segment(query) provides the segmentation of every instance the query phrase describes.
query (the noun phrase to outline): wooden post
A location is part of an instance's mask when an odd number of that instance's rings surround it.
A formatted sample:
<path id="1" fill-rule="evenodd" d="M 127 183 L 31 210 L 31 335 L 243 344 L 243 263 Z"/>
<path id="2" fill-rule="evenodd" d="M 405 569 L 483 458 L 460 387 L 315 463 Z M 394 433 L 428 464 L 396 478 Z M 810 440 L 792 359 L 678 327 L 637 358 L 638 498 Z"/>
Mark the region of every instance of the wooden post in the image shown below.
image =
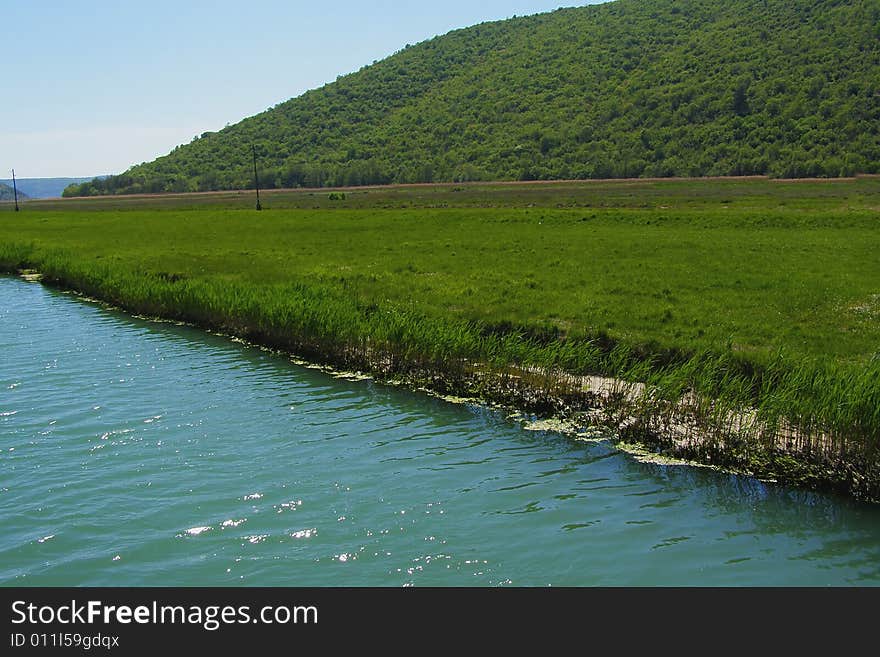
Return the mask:
<path id="1" fill-rule="evenodd" d="M 253 161 L 256 196 L 256 210 L 259 211 L 262 209 L 259 197 L 259 187 L 257 171 L 257 165 L 255 145 L 252 144 Z"/>
<path id="2" fill-rule="evenodd" d="M 15 207 L 15 211 L 18 212 L 19 208 L 17 196 L 17 189 L 14 168 L 12 171 L 13 185 L 14 193 Z"/>

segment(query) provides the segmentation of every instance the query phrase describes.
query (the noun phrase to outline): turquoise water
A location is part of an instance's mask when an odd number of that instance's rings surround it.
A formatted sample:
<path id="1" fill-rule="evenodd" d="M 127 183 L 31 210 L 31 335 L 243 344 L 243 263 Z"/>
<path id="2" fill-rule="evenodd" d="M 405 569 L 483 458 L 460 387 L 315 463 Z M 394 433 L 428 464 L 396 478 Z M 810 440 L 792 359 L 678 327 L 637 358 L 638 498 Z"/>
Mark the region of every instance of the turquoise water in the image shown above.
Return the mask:
<path id="1" fill-rule="evenodd" d="M 696 468 L 643 464 L 603 443 L 579 442 L 551 432 L 531 431 L 497 411 L 445 401 L 369 381 L 349 381 L 295 365 L 284 357 L 187 327 L 137 320 L 29 282 L 0 276 L 0 584 L 5 585 L 486 586 L 699 585 L 875 585 L 880 583 L 880 507 L 766 485 L 754 480 Z"/>

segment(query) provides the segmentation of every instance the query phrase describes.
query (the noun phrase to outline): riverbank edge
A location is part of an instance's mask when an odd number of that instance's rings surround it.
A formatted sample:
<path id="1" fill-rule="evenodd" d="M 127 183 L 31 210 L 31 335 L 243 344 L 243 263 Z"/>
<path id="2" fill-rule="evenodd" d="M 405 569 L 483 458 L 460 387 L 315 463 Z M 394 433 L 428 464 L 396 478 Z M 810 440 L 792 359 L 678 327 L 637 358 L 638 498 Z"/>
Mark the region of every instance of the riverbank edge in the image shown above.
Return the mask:
<path id="1" fill-rule="evenodd" d="M 417 362 L 402 368 L 399 359 L 389 368 L 374 362 L 371 367 L 352 369 L 344 359 L 332 359 L 320 354 L 301 353 L 282 344 L 252 326 L 234 328 L 143 312 L 134 305 L 86 293 L 59 274 L 47 278 L 35 270 L 0 265 L 0 271 L 76 295 L 137 317 L 188 325 L 284 354 L 299 364 L 312 366 L 340 376 L 368 377 L 378 382 L 402 386 L 453 401 L 475 403 L 501 409 L 515 417 L 530 416 L 534 426 L 540 426 L 581 440 L 612 439 L 616 446 L 640 459 L 662 464 L 700 466 L 802 489 L 839 494 L 867 502 L 880 502 L 880 467 L 842 449 L 836 456 L 810 448 L 814 440 L 805 440 L 795 432 L 784 433 L 781 441 L 774 430 L 768 442 L 737 418 L 725 422 L 728 431 L 718 436 L 718 427 L 708 425 L 698 409 L 679 404 L 672 415 L 652 416 L 639 383 L 601 377 L 576 376 L 560 371 L 471 363 L 450 377 L 450 372 L 434 371 Z"/>

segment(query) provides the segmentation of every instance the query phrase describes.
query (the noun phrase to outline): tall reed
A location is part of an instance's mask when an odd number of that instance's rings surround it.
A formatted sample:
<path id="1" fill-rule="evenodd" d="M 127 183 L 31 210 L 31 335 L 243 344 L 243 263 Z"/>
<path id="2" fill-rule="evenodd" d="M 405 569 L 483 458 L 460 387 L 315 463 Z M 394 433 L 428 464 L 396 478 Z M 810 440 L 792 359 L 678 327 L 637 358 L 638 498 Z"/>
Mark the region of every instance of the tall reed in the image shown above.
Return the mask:
<path id="1" fill-rule="evenodd" d="M 449 317 L 427 317 L 411 309 L 390 304 L 363 303 L 332 286 L 296 281 L 280 284 L 243 283 L 218 277 L 189 278 L 170 273 L 130 270 L 124 263 L 89 260 L 66 251 L 40 249 L 31 244 L 0 243 L 0 270 L 11 272 L 26 268 L 39 269 L 47 283 L 68 288 L 138 314 L 182 321 L 244 338 L 327 365 L 370 372 L 379 377 L 396 378 L 444 392 L 464 393 L 522 406 L 536 412 L 576 414 L 598 406 L 626 440 L 649 441 L 660 450 L 810 486 L 831 488 L 869 499 L 880 499 L 880 361 L 845 363 L 779 353 L 764 362 L 753 362 L 726 350 L 674 353 L 610 341 L 606 336 L 542 340 L 525 326 L 496 330 L 476 322 Z M 602 392 L 585 390 L 582 377 L 590 375 L 605 377 Z"/>

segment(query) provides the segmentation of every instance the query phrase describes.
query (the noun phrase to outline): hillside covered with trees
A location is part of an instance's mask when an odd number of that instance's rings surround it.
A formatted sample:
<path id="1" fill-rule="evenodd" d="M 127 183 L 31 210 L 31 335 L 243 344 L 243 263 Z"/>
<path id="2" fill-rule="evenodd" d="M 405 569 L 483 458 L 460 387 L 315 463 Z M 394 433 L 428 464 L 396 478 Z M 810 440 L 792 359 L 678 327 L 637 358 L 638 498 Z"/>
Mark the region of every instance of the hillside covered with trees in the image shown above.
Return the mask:
<path id="1" fill-rule="evenodd" d="M 153 162 L 137 165 L 120 175 L 68 187 L 64 195 L 215 190 L 253 187 L 251 144 L 257 148 L 261 187 L 334 186 L 409 182 L 737 175 L 762 174 L 779 177 L 837 176 L 880 172 L 880 0 L 618 0 L 608 3 L 477 25 L 407 47 L 390 57 L 215 133 L 206 133 Z"/>

